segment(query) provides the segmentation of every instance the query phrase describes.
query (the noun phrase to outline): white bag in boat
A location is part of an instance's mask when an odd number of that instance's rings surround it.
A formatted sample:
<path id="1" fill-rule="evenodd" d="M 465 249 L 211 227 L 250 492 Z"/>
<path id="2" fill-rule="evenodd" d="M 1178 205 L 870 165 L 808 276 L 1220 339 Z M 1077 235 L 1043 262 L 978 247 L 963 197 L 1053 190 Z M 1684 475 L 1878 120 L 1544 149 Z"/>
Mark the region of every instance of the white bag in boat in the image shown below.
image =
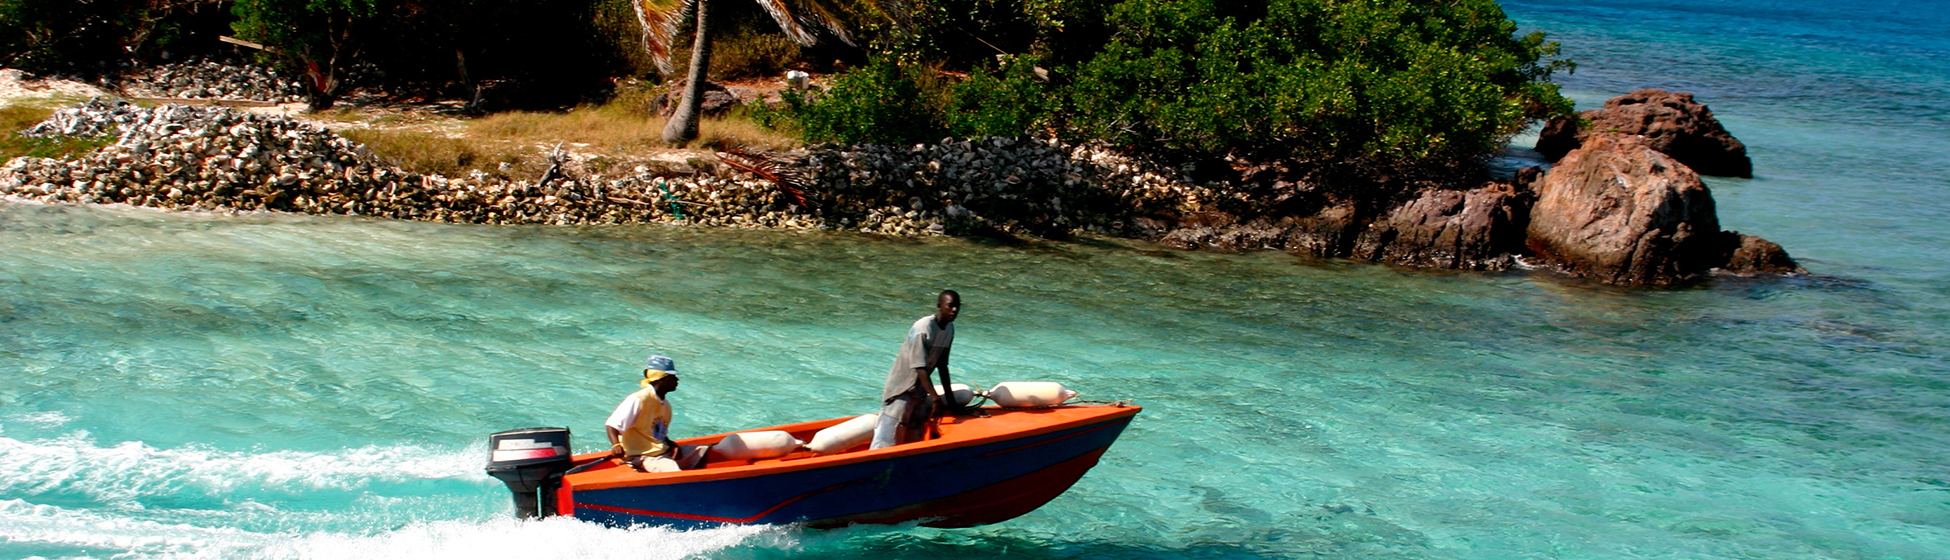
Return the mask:
<path id="1" fill-rule="evenodd" d="M 712 447 L 712 451 L 729 459 L 738 460 L 752 460 L 772 458 L 787 455 L 804 444 L 785 431 L 774 431 L 747 432 L 730 434 Z"/>
<path id="2" fill-rule="evenodd" d="M 1077 392 L 1067 389 L 1059 382 L 1031 382 L 1014 381 L 995 384 L 986 394 L 990 400 L 1003 407 L 1023 407 L 1054 406 L 1077 396 Z"/>
<path id="3" fill-rule="evenodd" d="M 807 448 L 817 454 L 823 455 L 840 452 L 866 442 L 871 439 L 879 414 L 866 414 L 821 430 L 814 435 L 811 443 L 807 444 Z"/>
<path id="4" fill-rule="evenodd" d="M 950 386 L 952 392 L 952 402 L 965 405 L 973 402 L 974 397 L 981 394 L 979 390 L 966 384 L 959 383 L 955 383 Z M 945 392 L 940 385 L 933 385 L 937 394 L 942 394 Z"/>

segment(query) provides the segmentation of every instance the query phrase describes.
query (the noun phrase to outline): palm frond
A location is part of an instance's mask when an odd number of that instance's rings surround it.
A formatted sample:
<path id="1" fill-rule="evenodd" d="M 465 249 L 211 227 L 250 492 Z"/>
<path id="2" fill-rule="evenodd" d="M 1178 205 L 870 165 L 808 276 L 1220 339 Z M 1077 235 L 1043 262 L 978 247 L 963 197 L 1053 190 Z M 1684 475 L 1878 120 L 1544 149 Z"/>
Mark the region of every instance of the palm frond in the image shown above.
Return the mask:
<path id="1" fill-rule="evenodd" d="M 641 30 L 644 47 L 663 73 L 673 72 L 672 55 L 679 28 L 687 14 L 694 14 L 695 0 L 633 0 L 632 4 Z"/>
<path id="2" fill-rule="evenodd" d="M 774 19 L 789 38 L 803 45 L 810 46 L 816 42 L 815 32 L 823 30 L 850 46 L 855 44 L 848 31 L 861 16 L 872 17 L 871 10 L 861 10 L 833 0 L 755 0 Z M 871 0 L 871 4 L 880 14 L 904 28 L 911 28 L 913 8 L 907 0 Z"/>
<path id="3" fill-rule="evenodd" d="M 916 10 L 910 0 L 872 0 L 872 2 L 881 13 L 902 29 L 914 29 L 913 16 Z"/>
<path id="4" fill-rule="evenodd" d="M 793 164 L 792 160 L 780 155 L 744 147 L 732 146 L 717 153 L 719 160 L 732 167 L 752 174 L 771 182 L 803 208 L 816 208 L 815 201 L 804 191 L 809 182 L 808 178 Z"/>
<path id="5" fill-rule="evenodd" d="M 817 42 L 817 37 L 813 34 L 818 30 L 826 30 L 850 45 L 852 41 L 845 31 L 845 27 L 837 17 L 820 2 L 813 0 L 755 0 L 775 20 L 788 38 L 802 45 L 810 46 Z"/>

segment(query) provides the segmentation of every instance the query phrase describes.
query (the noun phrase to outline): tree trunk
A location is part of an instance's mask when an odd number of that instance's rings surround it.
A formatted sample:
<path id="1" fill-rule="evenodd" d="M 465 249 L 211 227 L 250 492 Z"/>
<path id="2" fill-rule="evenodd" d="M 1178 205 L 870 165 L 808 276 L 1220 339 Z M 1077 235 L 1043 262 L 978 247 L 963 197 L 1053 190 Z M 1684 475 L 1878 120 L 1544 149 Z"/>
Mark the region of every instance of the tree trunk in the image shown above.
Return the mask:
<path id="1" fill-rule="evenodd" d="M 344 25 L 337 30 L 333 31 L 330 15 L 326 20 L 328 44 L 330 48 L 330 52 L 321 68 L 317 63 L 307 60 L 307 69 L 311 84 L 308 94 L 308 112 L 322 112 L 331 108 L 343 92 L 340 74 L 342 60 L 352 60 L 356 55 L 356 50 L 351 45 L 353 18 L 346 14 Z"/>
<path id="2" fill-rule="evenodd" d="M 696 34 L 693 46 L 687 81 L 678 105 L 662 133 L 662 141 L 672 145 L 681 145 L 697 138 L 701 101 L 711 52 L 710 31 L 707 13 L 711 0 L 695 0 L 694 5 Z"/>
<path id="3" fill-rule="evenodd" d="M 335 61 L 328 61 L 322 69 L 316 64 L 309 64 L 307 74 L 309 85 L 307 89 L 307 111 L 314 113 L 325 111 L 333 107 L 339 96 L 339 81 L 336 75 L 337 71 Z"/>

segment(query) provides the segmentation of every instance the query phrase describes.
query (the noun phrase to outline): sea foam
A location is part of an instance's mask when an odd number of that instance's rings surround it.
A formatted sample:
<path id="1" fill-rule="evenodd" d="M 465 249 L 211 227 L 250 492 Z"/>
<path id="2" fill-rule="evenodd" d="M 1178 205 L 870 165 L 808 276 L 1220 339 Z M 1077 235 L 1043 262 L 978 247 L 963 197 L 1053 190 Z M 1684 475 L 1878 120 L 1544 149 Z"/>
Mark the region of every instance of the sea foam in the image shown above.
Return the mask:
<path id="1" fill-rule="evenodd" d="M 24 441 L 0 436 L 0 494 L 28 497 L 52 493 L 83 495 L 101 503 L 137 508 L 143 499 L 197 494 L 222 500 L 246 489 L 258 494 L 328 490 L 359 490 L 376 483 L 404 483 L 433 480 L 451 480 L 484 484 L 489 482 L 482 468 L 485 451 L 479 444 L 463 449 L 408 446 L 368 446 L 325 452 L 282 450 L 258 451 L 227 451 L 196 444 L 177 448 L 156 448 L 135 440 L 100 446 L 83 431 L 56 438 Z"/>
<path id="2" fill-rule="evenodd" d="M 660 559 L 687 558 L 735 546 L 790 548 L 798 546 L 797 528 L 776 526 L 738 526 L 684 531 L 646 527 L 615 528 L 562 517 L 524 522 L 502 514 L 483 521 L 449 520 L 411 523 L 396 529 L 368 534 L 337 532 L 256 532 L 227 527 L 205 527 L 192 524 L 129 520 L 121 515 L 29 503 L 22 500 L 0 500 L 0 543 L 63 551 L 63 556 L 82 558 L 286 558 L 368 560 L 375 558 L 416 558 L 437 559 L 522 558 L 527 560 Z"/>

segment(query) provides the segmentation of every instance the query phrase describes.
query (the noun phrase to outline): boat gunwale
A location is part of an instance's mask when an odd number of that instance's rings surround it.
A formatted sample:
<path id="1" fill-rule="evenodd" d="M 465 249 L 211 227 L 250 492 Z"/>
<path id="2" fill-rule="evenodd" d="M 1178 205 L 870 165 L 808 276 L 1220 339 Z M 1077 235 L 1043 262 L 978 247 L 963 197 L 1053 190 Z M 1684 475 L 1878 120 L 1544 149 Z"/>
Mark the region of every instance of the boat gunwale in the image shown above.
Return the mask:
<path id="1" fill-rule="evenodd" d="M 1055 409 L 1101 409 L 1103 411 L 1027 430 L 988 434 L 964 439 L 947 437 L 888 448 L 780 461 L 666 473 L 629 473 L 618 479 L 575 482 L 574 478 L 585 478 L 583 474 L 567 475 L 564 479 L 566 487 L 576 492 L 623 488 L 670 485 L 747 478 L 902 458 L 1030 437 L 1132 417 L 1142 410 L 1139 405 L 1064 405 Z M 696 437 L 677 440 L 680 445 L 714 443 L 731 434 L 775 430 L 789 431 L 821 428 L 843 422 L 854 417 L 842 417 Z M 576 457 L 577 462 L 599 458 L 608 453 L 597 452 Z M 609 469 L 622 468 L 621 464 L 613 464 L 587 474 L 606 473 Z M 1012 411 L 1006 408 L 983 407 L 989 411 Z"/>

